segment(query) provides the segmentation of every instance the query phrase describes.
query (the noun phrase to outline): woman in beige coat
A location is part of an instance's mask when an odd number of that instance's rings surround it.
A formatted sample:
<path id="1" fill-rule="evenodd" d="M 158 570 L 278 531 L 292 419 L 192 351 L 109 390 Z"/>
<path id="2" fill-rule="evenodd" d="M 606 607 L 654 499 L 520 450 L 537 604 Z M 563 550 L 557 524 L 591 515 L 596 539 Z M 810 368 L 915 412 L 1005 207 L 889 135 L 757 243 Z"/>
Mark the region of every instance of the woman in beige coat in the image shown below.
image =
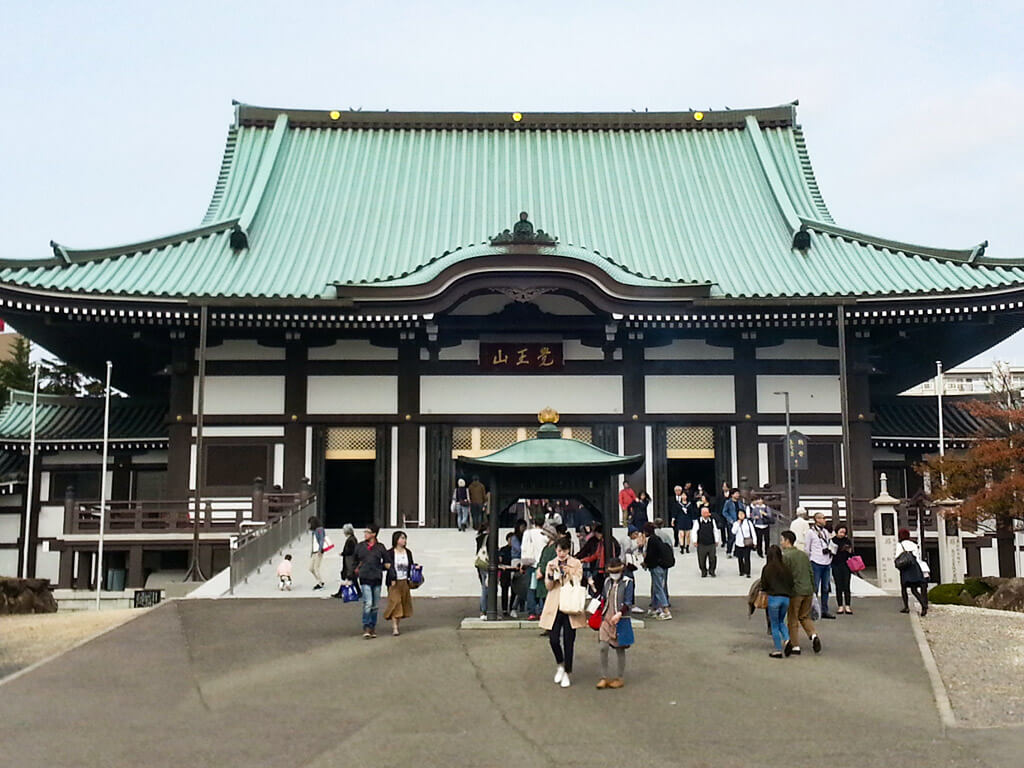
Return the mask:
<path id="1" fill-rule="evenodd" d="M 587 622 L 585 613 L 567 614 L 559 611 L 559 605 L 561 586 L 569 581 L 582 583 L 583 571 L 581 561 L 570 556 L 571 540 L 566 536 L 556 541 L 556 557 L 547 564 L 544 575 L 547 594 L 539 624 L 544 629 L 549 630 L 549 640 L 557 665 L 554 682 L 564 688 L 569 687 L 573 664 L 573 653 L 576 630 L 585 626 Z"/>

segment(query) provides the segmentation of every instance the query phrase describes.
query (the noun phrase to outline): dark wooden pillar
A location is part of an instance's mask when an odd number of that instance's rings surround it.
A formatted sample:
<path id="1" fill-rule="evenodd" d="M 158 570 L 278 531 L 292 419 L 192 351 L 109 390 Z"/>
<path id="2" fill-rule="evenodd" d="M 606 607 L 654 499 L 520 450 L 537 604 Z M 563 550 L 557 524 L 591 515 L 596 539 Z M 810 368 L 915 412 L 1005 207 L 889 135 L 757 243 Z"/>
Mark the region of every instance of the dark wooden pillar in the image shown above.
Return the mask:
<path id="1" fill-rule="evenodd" d="M 169 403 L 168 489 L 168 497 L 173 500 L 186 500 L 190 494 L 190 468 L 192 439 L 193 407 L 194 345 L 187 337 L 187 332 L 183 330 L 171 331 L 173 336 Z"/>
<path id="2" fill-rule="evenodd" d="M 305 470 L 307 383 L 307 349 L 300 341 L 298 333 L 293 331 L 293 336 L 286 345 L 284 456 L 283 488 L 288 492 L 297 492 L 302 489 Z"/>
<path id="3" fill-rule="evenodd" d="M 60 553 L 59 570 L 58 587 L 62 589 L 69 589 L 73 587 L 74 583 L 74 574 L 73 570 L 74 560 L 74 553 L 69 549 L 63 549 Z"/>
<path id="4" fill-rule="evenodd" d="M 78 562 L 78 567 L 74 587 L 77 589 L 89 589 L 92 585 L 92 565 L 96 553 L 89 551 L 79 551 Z"/>
<path id="5" fill-rule="evenodd" d="M 853 508 L 849 513 L 853 529 L 870 529 L 873 525 L 873 509 L 866 501 L 875 497 L 874 478 L 872 458 L 870 379 L 871 364 L 868 358 L 869 346 L 867 340 L 854 338 L 848 346 L 849 368 L 848 373 L 849 381 L 848 388 L 850 457 L 844 458 L 853 501 Z"/>
<path id="6" fill-rule="evenodd" d="M 642 332 L 637 331 L 638 339 L 632 339 L 623 345 L 623 368 L 622 373 L 624 428 L 624 455 L 645 454 L 644 424 L 645 406 L 644 367 L 644 352 Z M 654 489 L 646 489 L 646 469 L 642 466 L 626 478 L 637 495 L 642 489 L 652 494 Z"/>
<path id="7" fill-rule="evenodd" d="M 128 550 L 127 561 L 127 573 L 126 588 L 141 589 L 145 587 L 145 575 L 143 569 L 143 550 L 141 546 L 133 546 Z"/>
<path id="8" fill-rule="evenodd" d="M 23 535 L 27 535 L 29 538 L 27 575 L 31 578 L 35 578 L 37 563 L 37 550 L 39 542 L 39 522 L 41 507 L 40 503 L 41 491 L 40 485 L 42 470 L 42 460 L 41 455 L 37 455 L 34 468 L 33 491 L 32 498 L 28 500 L 28 509 L 32 509 L 30 530 L 24 530 L 26 518 L 22 518 Z"/>
<path id="9" fill-rule="evenodd" d="M 397 467 L 391 467 L 391 472 L 397 472 L 398 494 L 398 520 L 404 516 L 415 517 L 418 513 L 420 501 L 419 496 L 420 447 L 418 418 L 420 409 L 419 364 L 419 346 L 412 339 L 401 343 L 398 349 L 398 402 Z M 430 504 L 428 496 L 426 525 L 445 525 L 439 518 L 435 504 Z"/>
<path id="10" fill-rule="evenodd" d="M 132 465 L 131 454 L 120 452 L 112 454 L 112 480 L 110 490 L 110 501 L 129 500 L 131 493 L 131 481 Z"/>
<path id="11" fill-rule="evenodd" d="M 753 338 L 742 340 L 736 344 L 734 354 L 735 362 L 734 377 L 736 412 L 738 420 L 736 428 L 737 481 L 742 490 L 759 485 L 758 460 L 757 448 L 758 442 L 758 432 L 757 421 L 758 409 L 756 383 L 757 372 L 756 343 Z M 731 485 L 731 471 L 728 478 Z"/>

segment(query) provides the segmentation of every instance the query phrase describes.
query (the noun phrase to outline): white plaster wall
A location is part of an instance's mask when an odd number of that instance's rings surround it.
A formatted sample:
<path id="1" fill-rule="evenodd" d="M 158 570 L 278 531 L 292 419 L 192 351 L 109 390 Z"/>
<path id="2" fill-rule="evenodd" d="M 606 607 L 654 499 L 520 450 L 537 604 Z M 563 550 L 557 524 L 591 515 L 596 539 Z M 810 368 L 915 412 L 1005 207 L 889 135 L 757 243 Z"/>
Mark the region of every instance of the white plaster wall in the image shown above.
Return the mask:
<path id="1" fill-rule="evenodd" d="M 565 340 L 563 343 L 563 355 L 565 360 L 604 360 L 604 352 L 602 348 L 585 346 L 579 340 Z"/>
<path id="2" fill-rule="evenodd" d="M 581 376 L 559 375 L 507 376 L 425 376 L 420 378 L 420 404 L 422 414 L 480 413 L 485 414 L 535 414 L 547 405 L 564 414 L 579 413 L 622 414 L 622 382 L 620 376 Z"/>
<path id="3" fill-rule="evenodd" d="M 39 527 L 38 536 L 41 538 L 54 538 L 62 536 L 64 532 L 63 528 L 64 520 L 64 510 L 62 506 L 42 506 L 39 511 Z"/>
<path id="4" fill-rule="evenodd" d="M 758 443 L 758 486 L 762 487 L 770 482 L 769 453 L 769 445 L 766 443 Z"/>
<path id="5" fill-rule="evenodd" d="M 840 413 L 840 390 L 838 376 L 822 375 L 759 375 L 756 380 L 758 411 L 763 414 L 780 414 L 785 412 L 785 397 L 772 394 L 777 391 L 788 391 L 790 395 L 790 413 Z"/>
<path id="6" fill-rule="evenodd" d="M 475 361 L 479 359 L 479 341 L 473 340 L 468 340 L 462 342 L 456 346 L 443 348 L 438 351 L 438 360 L 471 360 Z"/>
<path id="7" fill-rule="evenodd" d="M 275 415 L 284 413 L 285 376 L 208 376 L 206 379 L 204 411 L 206 415 L 241 415 L 248 414 Z M 198 377 L 194 377 L 193 394 L 193 413 L 198 411 Z"/>
<path id="8" fill-rule="evenodd" d="M 816 425 L 812 426 L 799 424 L 795 422 L 791 424 L 791 429 L 802 433 L 807 436 L 841 436 L 842 432 L 841 425 L 832 426 L 826 425 Z M 758 427 L 758 434 L 762 436 L 781 436 L 785 435 L 786 430 L 784 425 L 776 425 L 774 426 L 762 426 Z"/>
<path id="9" fill-rule="evenodd" d="M 732 360 L 734 356 L 733 348 L 714 346 L 701 339 L 676 339 L 666 346 L 645 348 L 644 353 L 645 359 L 652 360 Z"/>
<path id="10" fill-rule="evenodd" d="M 998 552 L 994 543 L 993 546 L 979 550 L 981 563 L 982 576 L 999 576 Z"/>
<path id="11" fill-rule="evenodd" d="M 22 507 L 23 501 L 22 494 L 9 494 L 0 494 L 0 509 L 9 508 L 18 510 Z"/>
<path id="12" fill-rule="evenodd" d="M 365 339 L 342 339 L 336 341 L 333 345 L 324 347 L 311 347 L 308 351 L 308 360 L 398 360 L 398 351 L 394 348 L 388 348 L 375 346 Z"/>
<path id="13" fill-rule="evenodd" d="M 18 566 L 19 554 L 18 550 L 11 549 L 0 550 L 0 576 L 16 577 L 21 575 L 18 571 Z"/>
<path id="14" fill-rule="evenodd" d="M 768 347 L 757 347 L 756 352 L 756 359 L 775 360 L 779 359 L 790 360 L 804 360 L 808 359 L 839 360 L 838 348 L 825 346 L 813 339 L 787 339 L 782 344 Z"/>
<path id="15" fill-rule="evenodd" d="M 41 466 L 46 467 L 62 466 L 84 464 L 96 464 L 97 466 L 102 462 L 102 457 L 100 453 L 91 451 L 66 451 L 53 455 L 45 455 L 41 457 Z"/>
<path id="16" fill-rule="evenodd" d="M 204 425 L 204 438 L 213 437 L 284 437 L 284 426 L 208 426 Z M 197 430 L 193 427 L 191 431 L 194 438 L 197 434 Z M 164 452 L 163 461 L 166 462 L 166 452 Z"/>
<path id="17" fill-rule="evenodd" d="M 312 414 L 393 414 L 397 413 L 397 398 L 398 382 L 396 376 L 378 376 L 309 376 L 307 386 L 307 413 Z"/>
<path id="18" fill-rule="evenodd" d="M 284 481 L 284 455 L 285 447 L 283 443 L 278 443 L 273 446 L 273 483 L 283 487 Z"/>
<path id="19" fill-rule="evenodd" d="M 51 472 L 47 471 L 40 471 L 39 492 L 39 502 L 46 502 L 50 500 Z"/>
<path id="20" fill-rule="evenodd" d="M 46 544 L 40 544 L 37 548 L 37 555 L 35 571 L 35 577 L 38 578 L 48 579 L 55 584 L 59 581 L 59 552 L 49 552 Z"/>
<path id="21" fill-rule="evenodd" d="M 141 454 L 134 455 L 132 459 L 134 464 L 166 464 L 168 460 L 168 452 L 165 450 L 154 450 L 145 452 Z"/>
<path id="22" fill-rule="evenodd" d="M 16 542 L 19 536 L 21 524 L 21 515 L 13 514 L 4 514 L 0 516 L 0 542 L 7 543 L 12 543 Z"/>
<path id="23" fill-rule="evenodd" d="M 735 413 L 735 389 L 732 375 L 647 375 L 645 379 L 646 409 L 647 413 L 677 413 L 698 414 Z"/>
<path id="24" fill-rule="evenodd" d="M 229 339 L 219 345 L 207 347 L 206 360 L 284 360 L 286 356 L 285 348 L 280 347 L 268 347 L 259 345 L 256 340 L 248 339 Z M 196 348 L 195 359 L 198 360 L 199 352 Z"/>

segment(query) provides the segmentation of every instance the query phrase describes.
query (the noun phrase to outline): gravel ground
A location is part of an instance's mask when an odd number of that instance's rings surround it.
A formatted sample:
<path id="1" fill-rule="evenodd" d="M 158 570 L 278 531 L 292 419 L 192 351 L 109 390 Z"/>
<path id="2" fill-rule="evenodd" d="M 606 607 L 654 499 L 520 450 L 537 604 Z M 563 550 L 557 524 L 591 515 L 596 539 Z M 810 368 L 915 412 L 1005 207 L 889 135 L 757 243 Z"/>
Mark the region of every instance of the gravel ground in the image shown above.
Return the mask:
<path id="1" fill-rule="evenodd" d="M 0 679 L 36 662 L 73 647 L 77 643 L 100 632 L 122 624 L 146 609 L 121 609 L 111 610 L 62 613 L 0 616 Z"/>
<path id="2" fill-rule="evenodd" d="M 921 622 L 944 683 L 957 720 L 964 726 L 978 728 L 1024 724 L 1024 687 L 1020 684 L 1024 676 L 1024 614 L 960 606 L 935 605 L 929 607 L 928 615 Z"/>

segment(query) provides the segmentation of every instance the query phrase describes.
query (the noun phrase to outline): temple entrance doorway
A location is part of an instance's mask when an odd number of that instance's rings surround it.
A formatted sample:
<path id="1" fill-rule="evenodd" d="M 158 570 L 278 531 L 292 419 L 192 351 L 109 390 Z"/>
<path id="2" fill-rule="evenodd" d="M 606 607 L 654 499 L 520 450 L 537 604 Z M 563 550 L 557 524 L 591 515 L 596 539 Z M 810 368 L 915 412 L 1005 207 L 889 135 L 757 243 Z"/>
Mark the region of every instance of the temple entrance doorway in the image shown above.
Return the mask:
<path id="1" fill-rule="evenodd" d="M 341 528 L 346 522 L 358 528 L 374 521 L 374 493 L 375 459 L 346 459 L 344 460 L 327 460 L 325 464 L 323 521 L 326 528 Z"/>
<path id="2" fill-rule="evenodd" d="M 347 522 L 358 528 L 373 522 L 381 522 L 375 510 L 378 502 L 377 481 L 379 473 L 377 451 L 377 430 L 373 427 L 344 427 L 326 429 L 325 460 L 323 466 L 323 503 L 321 511 L 325 528 L 340 528 Z"/>
<path id="3" fill-rule="evenodd" d="M 695 493 L 698 485 L 702 485 L 709 497 L 709 502 L 716 493 L 715 480 L 715 459 L 667 459 L 667 471 L 668 487 L 662 492 L 670 496 L 675 485 L 679 485 L 685 487 L 687 483 L 691 483 Z"/>

